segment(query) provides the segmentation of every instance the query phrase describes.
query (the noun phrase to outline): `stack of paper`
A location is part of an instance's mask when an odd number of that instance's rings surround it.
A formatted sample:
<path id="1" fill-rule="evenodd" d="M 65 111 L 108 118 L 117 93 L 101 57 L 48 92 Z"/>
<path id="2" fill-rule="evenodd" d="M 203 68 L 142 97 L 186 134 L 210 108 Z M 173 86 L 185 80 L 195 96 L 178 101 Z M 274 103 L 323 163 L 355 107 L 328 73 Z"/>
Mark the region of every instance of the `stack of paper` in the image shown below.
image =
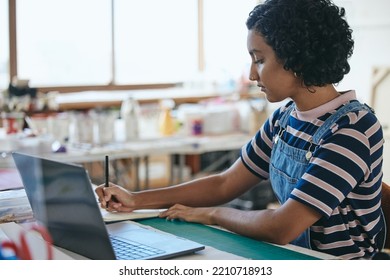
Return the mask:
<path id="1" fill-rule="evenodd" d="M 17 170 L 13 168 L 0 168 L 0 191 L 15 189 L 19 189 L 23 188 L 23 184 L 21 180 L 20 176 Z"/>
<path id="2" fill-rule="evenodd" d="M 24 189 L 18 190 L 0 191 L 0 223 L 11 222 L 21 222 L 28 221 L 33 219 L 33 215 L 32 210 Z"/>
<path id="3" fill-rule="evenodd" d="M 132 220 L 149 218 L 158 217 L 160 213 L 161 212 L 167 210 L 165 209 L 149 209 L 135 210 L 132 212 L 127 213 L 121 212 L 111 212 L 104 210 L 106 209 L 101 209 L 102 216 L 104 221 L 107 222 L 111 222 L 128 220 Z"/>

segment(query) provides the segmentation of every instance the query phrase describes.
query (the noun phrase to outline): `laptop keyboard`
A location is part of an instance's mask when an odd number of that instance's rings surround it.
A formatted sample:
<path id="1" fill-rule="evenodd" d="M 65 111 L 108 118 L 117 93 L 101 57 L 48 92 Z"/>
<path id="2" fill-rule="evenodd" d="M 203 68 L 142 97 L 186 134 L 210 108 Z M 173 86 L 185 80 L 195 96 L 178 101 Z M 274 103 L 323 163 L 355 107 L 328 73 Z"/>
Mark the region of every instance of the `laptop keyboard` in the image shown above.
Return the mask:
<path id="1" fill-rule="evenodd" d="M 124 241 L 119 238 L 110 235 L 110 239 L 117 258 L 119 260 L 143 259 L 152 256 L 164 253 L 164 251 L 159 249 L 155 248 L 129 240 Z"/>

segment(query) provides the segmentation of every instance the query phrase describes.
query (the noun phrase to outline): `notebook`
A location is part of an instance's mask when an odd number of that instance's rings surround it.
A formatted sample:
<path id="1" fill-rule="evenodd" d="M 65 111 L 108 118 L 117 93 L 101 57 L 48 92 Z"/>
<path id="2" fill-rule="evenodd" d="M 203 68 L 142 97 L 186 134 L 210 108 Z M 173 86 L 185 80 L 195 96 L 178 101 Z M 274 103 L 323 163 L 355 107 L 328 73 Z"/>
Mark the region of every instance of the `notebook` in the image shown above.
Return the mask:
<path id="1" fill-rule="evenodd" d="M 47 227 L 52 237 L 54 245 L 76 253 L 90 259 L 101 259 L 105 260 L 118 259 L 165 259 L 188 254 L 204 249 L 204 245 L 170 234 L 148 228 L 133 222 L 119 222 L 107 225 L 104 222 L 93 190 L 91 181 L 87 172 L 82 166 L 61 162 L 23 153 L 13 152 L 12 155 L 16 166 L 20 174 L 27 196 L 32 208 L 35 219 Z"/>
<path id="2" fill-rule="evenodd" d="M 129 220 L 134 220 L 158 217 L 161 212 L 167 210 L 165 209 L 145 209 L 135 210 L 131 212 L 111 212 L 101 208 L 101 212 L 104 222 L 109 223 L 109 222 L 113 222 Z"/>

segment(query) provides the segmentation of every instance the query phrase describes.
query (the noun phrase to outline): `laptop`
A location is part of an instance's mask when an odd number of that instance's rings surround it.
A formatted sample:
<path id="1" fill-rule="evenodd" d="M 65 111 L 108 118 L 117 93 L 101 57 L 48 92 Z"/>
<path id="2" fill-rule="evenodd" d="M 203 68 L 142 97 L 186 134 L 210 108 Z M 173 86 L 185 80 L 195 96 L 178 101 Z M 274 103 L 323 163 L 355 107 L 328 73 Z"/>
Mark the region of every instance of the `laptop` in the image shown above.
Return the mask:
<path id="1" fill-rule="evenodd" d="M 60 162 L 36 156 L 13 151 L 12 155 L 16 166 L 20 174 L 25 190 L 36 220 L 44 225 L 50 233 L 55 245 L 90 259 L 110 260 L 115 259 L 166 259 L 178 256 L 190 254 L 205 248 L 204 245 L 170 234 L 144 227 L 136 223 L 126 222 L 121 222 L 105 225 L 88 173 L 84 167 L 74 164 Z"/>

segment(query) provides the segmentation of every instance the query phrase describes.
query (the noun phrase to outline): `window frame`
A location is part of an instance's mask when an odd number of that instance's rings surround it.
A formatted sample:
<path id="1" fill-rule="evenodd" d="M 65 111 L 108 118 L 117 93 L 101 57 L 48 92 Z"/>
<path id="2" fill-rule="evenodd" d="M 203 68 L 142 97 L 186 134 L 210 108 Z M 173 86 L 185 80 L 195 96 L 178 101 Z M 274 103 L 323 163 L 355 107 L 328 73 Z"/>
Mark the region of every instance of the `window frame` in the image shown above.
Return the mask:
<path id="1" fill-rule="evenodd" d="M 175 83 L 158 83 L 136 84 L 115 84 L 115 52 L 112 52 L 111 57 L 111 81 L 105 85 L 94 85 L 92 84 L 88 85 L 66 86 L 50 86 L 38 87 L 38 91 L 44 93 L 51 92 L 66 93 L 88 91 L 103 91 L 126 90 L 164 89 L 177 87 L 183 85 L 186 81 Z M 9 79 L 10 83 L 14 77 L 18 77 L 17 60 L 18 55 L 17 52 L 17 25 L 16 0 L 9 0 Z M 197 69 L 200 74 L 204 73 L 206 70 L 205 43 L 204 20 L 204 0 L 197 0 L 197 25 L 198 31 L 197 38 L 198 36 L 197 59 Z M 114 42 L 114 0 L 111 0 L 111 11 L 112 15 L 111 28 L 111 43 L 114 51 L 115 40 Z M 263 1 L 259 0 L 254 2 L 260 3 Z"/>
<path id="2" fill-rule="evenodd" d="M 111 76 L 111 82 L 105 85 L 94 85 L 72 86 L 61 86 L 39 87 L 38 90 L 44 93 L 55 91 L 55 92 L 64 93 L 88 91 L 101 91 L 124 90 L 155 89 L 163 89 L 175 87 L 181 85 L 181 83 L 161 83 L 139 84 L 120 84 L 122 85 L 115 84 L 115 53 L 112 51 Z M 16 29 L 17 21 L 16 0 L 9 0 L 9 57 L 10 61 L 9 68 L 9 81 L 12 81 L 13 77 L 18 77 L 17 60 L 17 40 Z M 202 23 L 203 0 L 197 0 L 198 12 L 198 71 L 202 71 L 204 68 L 203 33 L 203 21 Z M 114 9 L 114 0 L 111 0 L 112 13 L 111 32 L 111 43 L 114 47 L 114 21 L 113 17 Z"/>

